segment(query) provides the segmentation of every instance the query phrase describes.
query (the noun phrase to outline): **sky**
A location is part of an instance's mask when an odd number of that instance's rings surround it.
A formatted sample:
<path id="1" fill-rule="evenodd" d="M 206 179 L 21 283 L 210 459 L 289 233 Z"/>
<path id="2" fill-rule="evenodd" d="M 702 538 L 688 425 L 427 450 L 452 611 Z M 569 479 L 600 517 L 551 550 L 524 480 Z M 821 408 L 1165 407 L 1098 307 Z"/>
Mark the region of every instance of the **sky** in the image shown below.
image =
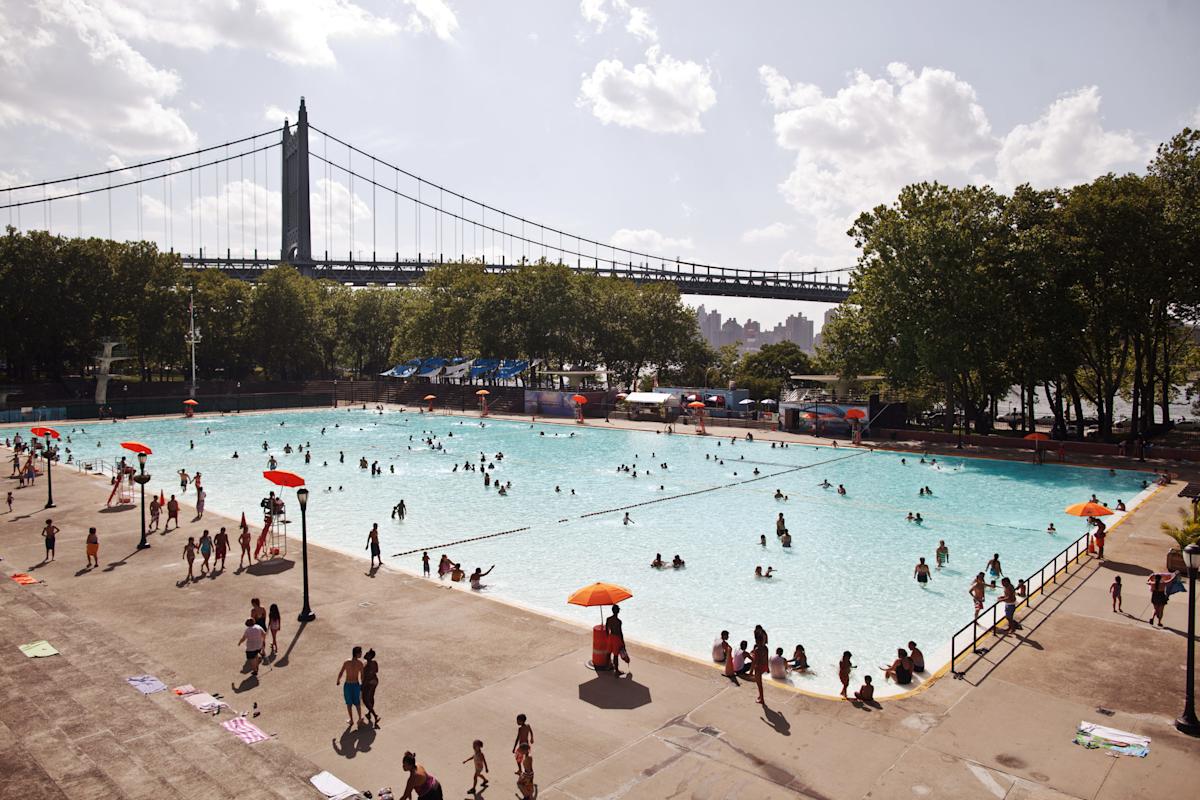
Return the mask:
<path id="1" fill-rule="evenodd" d="M 196 149 L 277 127 L 305 95 L 311 123 L 411 172 L 513 213 L 604 242 L 720 266 L 791 270 L 852 267 L 856 254 L 846 231 L 857 212 L 892 201 L 903 184 L 921 180 L 991 184 L 1003 192 L 1024 181 L 1039 187 L 1070 185 L 1110 171 L 1142 171 L 1158 143 L 1200 119 L 1200 4 L 1192 2 L 757 2 L 587 0 L 0 0 L 0 187 L 83 173 Z M 183 251 L 206 207 L 245 220 L 251 212 L 278 221 L 278 150 L 240 161 L 226 184 L 172 180 L 169 189 L 114 201 L 115 235 L 166 239 Z M 373 206 L 369 189 L 354 189 L 313 167 L 314 252 L 339 239 L 369 253 L 382 228 L 383 251 L 416 246 L 412 207 Z M 797 310 L 820 322 L 826 305 L 707 296 L 688 301 L 771 326 Z M 101 233 L 104 199 L 96 196 L 22 215 L 22 226 Z M 222 246 L 243 247 L 248 233 L 225 230 Z"/>

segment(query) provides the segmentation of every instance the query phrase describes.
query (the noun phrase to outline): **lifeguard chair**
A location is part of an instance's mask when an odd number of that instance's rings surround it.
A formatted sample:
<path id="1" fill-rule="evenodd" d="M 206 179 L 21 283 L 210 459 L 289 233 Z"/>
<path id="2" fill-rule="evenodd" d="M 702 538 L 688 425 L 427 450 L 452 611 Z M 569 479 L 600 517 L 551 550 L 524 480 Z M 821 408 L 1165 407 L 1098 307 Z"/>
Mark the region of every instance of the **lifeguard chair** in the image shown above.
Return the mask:
<path id="1" fill-rule="evenodd" d="M 272 508 L 264 510 L 264 526 L 255 548 L 255 560 L 262 561 L 287 557 L 288 527 L 289 521 L 286 517 L 286 508 L 281 498 L 277 497 L 275 504 Z"/>

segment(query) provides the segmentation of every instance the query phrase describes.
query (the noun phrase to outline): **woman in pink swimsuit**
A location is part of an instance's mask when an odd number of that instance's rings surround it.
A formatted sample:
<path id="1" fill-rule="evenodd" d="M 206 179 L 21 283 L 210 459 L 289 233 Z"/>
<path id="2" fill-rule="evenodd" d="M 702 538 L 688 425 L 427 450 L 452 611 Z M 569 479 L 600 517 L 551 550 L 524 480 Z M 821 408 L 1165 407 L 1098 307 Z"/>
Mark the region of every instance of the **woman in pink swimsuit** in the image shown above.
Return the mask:
<path id="1" fill-rule="evenodd" d="M 415 797 L 419 800 L 444 800 L 442 788 L 436 779 L 421 765 L 417 763 L 413 752 L 405 752 L 402 763 L 404 771 L 411 773 L 401 800 L 407 800 L 411 797 Z"/>

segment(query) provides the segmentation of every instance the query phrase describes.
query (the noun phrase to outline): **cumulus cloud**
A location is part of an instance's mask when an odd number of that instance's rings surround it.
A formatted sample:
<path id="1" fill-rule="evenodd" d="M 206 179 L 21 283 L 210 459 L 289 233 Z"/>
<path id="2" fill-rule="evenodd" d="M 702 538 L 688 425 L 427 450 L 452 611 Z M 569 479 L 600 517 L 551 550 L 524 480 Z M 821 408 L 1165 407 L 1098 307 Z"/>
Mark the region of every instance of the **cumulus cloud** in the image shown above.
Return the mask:
<path id="1" fill-rule="evenodd" d="M 746 243 L 756 243 L 781 239 L 785 237 L 794 230 L 794 226 L 784 222 L 775 222 L 762 227 L 747 230 L 741 236 L 741 240 Z"/>
<path id="2" fill-rule="evenodd" d="M 703 131 L 700 117 L 716 103 L 716 93 L 712 86 L 709 67 L 690 61 L 681 61 L 662 53 L 655 45 L 646 52 L 646 62 L 627 69 L 620 60 L 612 59 L 599 62 L 590 75 L 584 75 L 577 104 L 587 108 L 603 123 L 641 129 L 657 133 L 699 133 Z"/>
<path id="3" fill-rule="evenodd" d="M 609 243 L 616 247 L 646 253 L 658 255 L 665 255 L 672 251 L 693 249 L 694 244 L 690 237 L 680 238 L 672 238 L 652 229 L 628 229 L 622 228 L 613 233 Z"/>
<path id="4" fill-rule="evenodd" d="M 443 41 L 451 41 L 459 26 L 456 15 L 444 0 L 405 0 L 406 4 L 412 8 L 406 26 L 410 31 L 421 32 L 430 32 Z"/>
<path id="5" fill-rule="evenodd" d="M 1042 188 L 1079 183 L 1131 162 L 1143 162 L 1150 157 L 1150 148 L 1130 131 L 1108 131 L 1103 128 L 1100 112 L 1100 95 L 1097 87 L 1091 86 L 1059 98 L 1033 123 L 1016 125 L 1004 138 L 996 158 L 998 178 L 1003 185 L 1011 187 L 1025 181 Z"/>
<path id="6" fill-rule="evenodd" d="M 1040 185 L 1060 185 L 1089 179 L 1119 165 L 1141 163 L 1149 152 L 1132 133 L 1105 130 L 1099 113 L 1100 93 L 1091 86 L 1057 100 L 1036 122 L 1016 126 L 1004 136 L 994 132 L 973 86 L 949 70 L 927 67 L 917 70 L 895 62 L 879 77 L 857 70 L 845 85 L 829 95 L 816 85 L 792 81 L 771 66 L 760 67 L 759 76 L 771 108 L 777 145 L 796 154 L 790 174 L 779 184 L 782 195 L 813 227 L 815 242 L 831 253 L 845 252 L 848 241 L 845 232 L 856 213 L 893 200 L 902 186 L 915 181 L 937 180 L 954 185 L 991 181 L 1004 191 L 1025 180 Z"/>
<path id="7" fill-rule="evenodd" d="M 292 115 L 286 110 L 276 105 L 270 104 L 264 108 L 263 119 L 272 124 L 282 127 L 285 120 L 291 119 Z"/>
<path id="8" fill-rule="evenodd" d="M 626 25 L 626 31 L 638 38 L 650 42 L 657 41 L 658 37 L 657 31 L 652 22 L 649 12 L 645 9 L 638 7 L 630 7 L 628 19 Z"/>
<path id="9" fill-rule="evenodd" d="M 99 7 L 80 0 L 37 0 L 0 4 L 0 59 L 5 77 L 0 83 L 0 126 L 19 124 L 34 125 L 96 141 L 119 153 L 138 154 L 190 149 L 197 140 L 174 101 L 181 84 L 175 72 L 155 66 L 123 36 L 120 26 Z"/>
<path id="10" fill-rule="evenodd" d="M 606 10 L 607 0 L 581 0 L 580 7 L 581 14 L 588 23 L 592 24 L 597 32 L 602 31 L 607 23 L 609 16 Z"/>
<path id="11" fill-rule="evenodd" d="M 264 50 L 273 58 L 288 64 L 327 66 L 337 62 L 330 41 L 393 35 L 400 29 L 396 22 L 377 16 L 350 0 L 243 0 L 237 3 L 226 0 L 35 0 L 40 3 L 92 8 L 107 19 L 128 38 L 208 51 L 221 47 L 251 48 Z M 419 21 L 437 18 L 436 6 L 445 6 L 441 0 L 409 0 Z"/>
<path id="12" fill-rule="evenodd" d="M 657 31 L 653 25 L 649 11 L 644 8 L 632 5 L 626 0 L 580 0 L 580 12 L 584 20 L 592 26 L 596 33 L 603 32 L 612 17 L 625 20 L 625 30 L 636 37 L 648 42 L 655 42 L 658 38 Z"/>

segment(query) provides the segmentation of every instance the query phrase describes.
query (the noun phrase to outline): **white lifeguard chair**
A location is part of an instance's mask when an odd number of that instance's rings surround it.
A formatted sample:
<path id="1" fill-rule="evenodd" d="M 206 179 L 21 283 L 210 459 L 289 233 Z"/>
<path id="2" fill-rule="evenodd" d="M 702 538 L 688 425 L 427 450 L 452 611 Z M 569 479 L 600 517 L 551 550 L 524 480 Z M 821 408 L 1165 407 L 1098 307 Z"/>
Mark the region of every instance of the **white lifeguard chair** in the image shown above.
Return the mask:
<path id="1" fill-rule="evenodd" d="M 286 515 L 286 508 L 281 502 L 277 508 L 271 512 L 271 523 L 264 551 L 260 556 L 260 560 L 269 560 L 277 558 L 285 558 L 287 554 L 288 530 L 289 521 Z"/>

